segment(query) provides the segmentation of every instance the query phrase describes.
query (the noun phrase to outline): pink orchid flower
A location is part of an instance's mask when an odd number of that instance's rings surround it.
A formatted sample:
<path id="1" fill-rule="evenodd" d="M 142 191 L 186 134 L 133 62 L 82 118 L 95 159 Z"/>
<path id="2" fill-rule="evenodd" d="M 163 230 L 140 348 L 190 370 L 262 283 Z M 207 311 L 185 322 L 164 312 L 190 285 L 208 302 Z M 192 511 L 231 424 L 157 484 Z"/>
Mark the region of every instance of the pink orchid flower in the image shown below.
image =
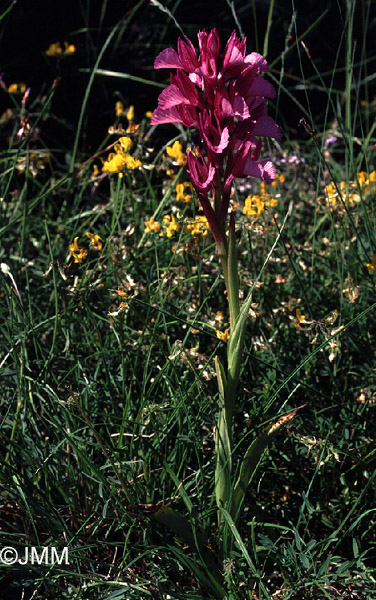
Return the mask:
<path id="1" fill-rule="evenodd" d="M 151 124 L 180 123 L 187 127 L 193 127 L 198 131 L 203 148 L 197 157 L 189 151 L 187 156 L 189 173 L 218 245 L 225 246 L 224 227 L 228 211 L 232 185 L 235 178 L 254 177 L 270 184 L 276 176 L 270 159 L 259 160 L 261 149 L 261 139 L 267 137 L 281 140 L 281 129 L 267 113 L 267 99 L 276 96 L 273 86 L 261 76 L 261 72 L 267 72 L 269 67 L 265 58 L 256 52 L 246 55 L 246 39 L 240 40 L 233 31 L 222 54 L 217 29 L 208 32 L 202 30 L 198 32 L 199 56 L 189 38 L 178 39 L 178 51 L 168 48 L 162 51 L 155 60 L 154 68 L 177 69 L 176 75 L 171 75 L 171 83 L 159 96 L 158 106 L 153 115 Z M 218 189 L 221 194 L 221 202 L 218 206 Z M 216 208 L 212 208 L 215 196 Z"/>

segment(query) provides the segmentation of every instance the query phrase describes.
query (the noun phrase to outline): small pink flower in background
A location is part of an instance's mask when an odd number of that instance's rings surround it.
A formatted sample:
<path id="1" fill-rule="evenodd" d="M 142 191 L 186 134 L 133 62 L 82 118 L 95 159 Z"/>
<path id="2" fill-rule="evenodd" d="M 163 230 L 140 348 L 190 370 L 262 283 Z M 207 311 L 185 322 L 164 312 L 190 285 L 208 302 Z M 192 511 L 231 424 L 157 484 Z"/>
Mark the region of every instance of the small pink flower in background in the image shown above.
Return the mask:
<path id="1" fill-rule="evenodd" d="M 274 87 L 260 75 L 268 70 L 267 60 L 257 52 L 246 55 L 246 39 L 240 40 L 233 31 L 221 57 L 221 48 L 217 29 L 210 32 L 202 31 L 198 32 L 199 56 L 189 38 L 178 40 L 178 51 L 167 47 L 155 59 L 154 68 L 176 69 L 176 75 L 170 74 L 170 84 L 160 95 L 157 108 L 153 114 L 151 124 L 180 123 L 187 127 L 193 127 L 199 132 L 203 152 L 195 156 L 192 151 L 187 153 L 188 171 L 205 213 L 217 242 L 223 244 L 223 225 L 227 218 L 232 184 L 235 178 L 256 177 L 269 184 L 276 178 L 271 160 L 259 160 L 262 137 L 281 139 L 281 130 L 271 117 L 267 116 L 268 105 L 266 99 L 275 97 Z M 217 198 L 215 210 L 212 205 L 212 199 Z M 218 193 L 222 198 L 218 203 Z"/>

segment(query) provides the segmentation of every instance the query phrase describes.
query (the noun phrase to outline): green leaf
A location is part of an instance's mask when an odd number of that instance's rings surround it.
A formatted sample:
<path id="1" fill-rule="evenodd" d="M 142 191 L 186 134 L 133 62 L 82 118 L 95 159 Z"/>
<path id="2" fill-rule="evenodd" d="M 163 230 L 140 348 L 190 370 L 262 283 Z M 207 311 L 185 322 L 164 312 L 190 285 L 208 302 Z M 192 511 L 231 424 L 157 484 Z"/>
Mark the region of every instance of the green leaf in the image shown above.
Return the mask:
<path id="1" fill-rule="evenodd" d="M 252 473 L 255 469 L 260 458 L 263 452 L 268 446 L 274 438 L 276 434 L 294 418 L 298 411 L 307 405 L 302 405 L 289 413 L 280 417 L 263 429 L 251 443 L 246 452 L 240 465 L 239 475 L 235 485 L 232 500 L 232 508 L 231 513 L 235 521 L 239 518 L 240 509 L 249 485 L 249 481 Z"/>
<path id="2" fill-rule="evenodd" d="M 211 581 L 217 585 L 221 583 L 222 579 L 216 555 L 206 543 L 205 537 L 201 530 L 192 522 L 169 506 L 163 505 L 151 514 L 154 519 L 170 529 L 193 551 L 199 554 L 207 570 L 207 574 Z M 200 574 L 204 575 L 198 567 L 194 572 L 199 580 L 201 579 Z"/>
<path id="3" fill-rule="evenodd" d="M 231 422 L 227 422 L 226 411 L 223 405 L 220 408 L 216 432 L 216 460 L 215 483 L 215 491 L 217 506 L 220 507 L 226 507 L 231 493 L 232 454 Z"/>
<path id="4" fill-rule="evenodd" d="M 244 337 L 247 324 L 248 314 L 252 300 L 252 291 L 250 291 L 239 312 L 234 328 L 231 330 L 228 345 L 228 377 L 226 395 L 230 402 L 230 397 L 234 403 L 234 400 L 232 397 L 235 393 L 239 378 L 244 341 Z"/>
<path id="5" fill-rule="evenodd" d="M 220 397 L 220 401 L 224 401 L 225 390 L 227 379 L 226 381 L 226 376 L 224 368 L 217 355 L 214 360 L 215 364 L 216 376 L 217 374 L 218 388 Z"/>

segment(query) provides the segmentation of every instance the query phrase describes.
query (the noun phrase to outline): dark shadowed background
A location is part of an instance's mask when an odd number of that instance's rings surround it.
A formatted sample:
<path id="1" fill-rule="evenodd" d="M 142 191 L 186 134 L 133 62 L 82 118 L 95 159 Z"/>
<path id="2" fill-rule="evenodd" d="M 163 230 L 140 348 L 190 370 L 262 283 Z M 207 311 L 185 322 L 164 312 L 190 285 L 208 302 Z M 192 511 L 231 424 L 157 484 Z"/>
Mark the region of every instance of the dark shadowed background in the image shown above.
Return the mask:
<path id="1" fill-rule="evenodd" d="M 100 63 L 100 68 L 160 82 L 167 81 L 167 72 L 153 72 L 153 61 L 158 52 L 168 45 L 175 47 L 179 31 L 168 15 L 146 0 L 135 2 L 128 0 L 63 0 L 55 3 L 45 0 L 22 0 L 15 3 L 2 20 L 0 46 L 0 71 L 6 85 L 23 80 L 31 89 L 31 99 L 49 88 L 58 74 L 62 79 L 53 101 L 54 114 L 73 128 L 71 132 L 55 118 L 43 132 L 53 138 L 57 136 L 68 148 L 72 140 L 89 75 L 103 46 L 114 27 L 118 28 Z M 339 90 L 344 89 L 346 61 L 346 1 L 299 1 L 281 0 L 274 3 L 267 57 L 273 74 L 278 80 L 283 67 L 283 85 L 289 89 L 290 95 L 281 89 L 276 118 L 298 136 L 302 134 L 298 123 L 303 114 L 291 97 L 295 97 L 306 109 L 310 108 L 314 122 L 320 122 L 327 105 L 327 94 L 314 87 L 320 84 L 309 56 L 329 87 L 334 67 L 337 73 L 332 85 Z M 85 141 L 90 149 L 102 139 L 114 117 L 114 105 L 117 99 L 135 105 L 136 119 L 156 106 L 160 88 L 132 80 L 98 75 L 94 82 L 85 116 Z M 166 0 L 165 4 L 197 47 L 197 30 L 217 27 L 223 43 L 234 28 L 239 30 L 230 6 L 225 0 L 200 2 L 196 0 Z M 359 0 L 355 4 L 354 34 L 355 76 L 362 79 L 375 70 L 375 4 Z M 247 37 L 247 51 L 262 51 L 270 4 L 270 0 L 262 0 L 246 3 L 234 0 L 233 7 L 242 31 Z M 47 58 L 44 52 L 52 42 L 65 40 L 76 45 L 76 54 L 62 60 Z M 1 112 L 11 105 L 11 99 L 0 89 Z M 305 47 L 295 40 L 303 35 Z M 367 21 L 367 35 L 362 34 Z"/>

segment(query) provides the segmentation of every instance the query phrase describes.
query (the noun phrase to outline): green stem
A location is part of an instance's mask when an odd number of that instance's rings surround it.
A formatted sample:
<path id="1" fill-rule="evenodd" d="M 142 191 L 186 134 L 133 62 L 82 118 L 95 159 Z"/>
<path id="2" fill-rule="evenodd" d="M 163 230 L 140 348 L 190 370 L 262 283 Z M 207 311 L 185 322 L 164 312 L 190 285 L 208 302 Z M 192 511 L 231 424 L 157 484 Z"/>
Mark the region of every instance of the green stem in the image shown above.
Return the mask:
<path id="1" fill-rule="evenodd" d="M 231 331 L 234 328 L 240 311 L 239 290 L 238 268 L 236 246 L 234 213 L 233 212 L 230 216 L 229 237 L 227 267 L 228 272 L 227 283 L 227 291 L 229 306 Z"/>

